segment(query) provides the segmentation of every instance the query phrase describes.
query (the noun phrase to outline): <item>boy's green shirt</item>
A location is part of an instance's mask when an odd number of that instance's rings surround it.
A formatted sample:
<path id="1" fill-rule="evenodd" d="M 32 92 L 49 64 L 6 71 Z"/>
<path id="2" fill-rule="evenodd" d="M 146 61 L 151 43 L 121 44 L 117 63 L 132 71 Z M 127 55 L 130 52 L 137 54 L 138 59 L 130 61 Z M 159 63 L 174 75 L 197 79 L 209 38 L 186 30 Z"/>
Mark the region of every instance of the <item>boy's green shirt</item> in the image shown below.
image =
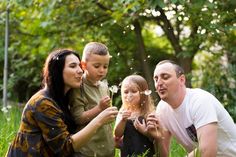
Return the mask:
<path id="1" fill-rule="evenodd" d="M 78 125 L 80 120 L 80 115 L 84 112 L 91 109 L 98 104 L 102 97 L 109 95 L 109 91 L 107 83 L 100 81 L 99 81 L 97 86 L 94 85 L 83 77 L 83 82 L 80 88 L 76 89 L 73 89 L 73 90 L 70 95 L 70 110 L 74 119 L 78 126 L 78 131 L 87 125 Z M 89 140 L 87 144 L 80 149 L 79 153 L 80 153 L 85 157 L 113 157 L 115 154 L 115 150 L 113 136 L 112 124 L 106 124 L 101 127 L 101 128 L 97 130 L 96 134 Z"/>

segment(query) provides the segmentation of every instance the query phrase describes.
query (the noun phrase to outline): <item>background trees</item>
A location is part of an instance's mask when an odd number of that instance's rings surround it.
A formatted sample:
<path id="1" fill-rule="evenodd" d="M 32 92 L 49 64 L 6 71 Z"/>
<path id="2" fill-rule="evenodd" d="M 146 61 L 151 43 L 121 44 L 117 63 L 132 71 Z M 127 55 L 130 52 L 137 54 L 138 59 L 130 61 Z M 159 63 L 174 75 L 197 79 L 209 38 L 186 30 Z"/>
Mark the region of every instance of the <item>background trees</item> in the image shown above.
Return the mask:
<path id="1" fill-rule="evenodd" d="M 147 0 L 117 0 L 113 1 L 99 0 L 72 0 L 68 1 L 56 0 L 18 0 L 16 1 L 10 1 L 10 37 L 9 60 L 9 98 L 20 102 L 24 101 L 30 97 L 34 91 L 40 87 L 40 72 L 46 55 L 53 49 L 63 47 L 70 47 L 77 50 L 81 54 L 84 45 L 90 41 L 99 41 L 105 43 L 109 48 L 112 58 L 109 70 L 108 80 L 110 84 L 118 84 L 126 75 L 134 73 L 142 74 L 149 82 L 152 90 L 154 90 L 152 77 L 152 73 L 156 63 L 160 60 L 165 59 L 173 59 L 180 63 L 188 74 L 188 86 L 199 87 L 206 89 L 216 95 L 224 104 L 236 121 L 236 109 L 235 104 L 236 96 L 236 89 L 235 85 L 236 73 L 235 67 L 236 63 L 236 37 L 236 18 L 235 9 L 236 3 L 232 0 L 221 1 L 207 0 L 188 1 L 178 0 L 163 1 Z M 1 67 L 3 67 L 4 33 L 4 26 L 6 2 L 0 2 L 0 36 L 1 34 L 0 59 Z M 119 106 L 119 99 L 117 99 L 115 104 Z M 156 101 L 158 101 L 157 95 L 154 94 Z M 3 78 L 2 70 L 0 76 Z"/>

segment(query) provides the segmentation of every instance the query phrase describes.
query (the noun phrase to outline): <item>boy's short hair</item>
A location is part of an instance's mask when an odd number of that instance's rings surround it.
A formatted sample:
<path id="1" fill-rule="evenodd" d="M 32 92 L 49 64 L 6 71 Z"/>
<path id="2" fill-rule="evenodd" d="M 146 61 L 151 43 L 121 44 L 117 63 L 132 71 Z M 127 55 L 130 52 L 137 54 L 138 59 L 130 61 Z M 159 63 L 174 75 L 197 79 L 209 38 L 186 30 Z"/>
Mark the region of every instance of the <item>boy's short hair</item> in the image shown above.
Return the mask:
<path id="1" fill-rule="evenodd" d="M 104 56 L 108 54 L 109 54 L 109 52 L 107 46 L 104 45 L 104 44 L 97 42 L 89 42 L 89 43 L 85 45 L 83 52 L 82 60 L 85 61 L 87 61 L 90 54 L 95 54 Z"/>

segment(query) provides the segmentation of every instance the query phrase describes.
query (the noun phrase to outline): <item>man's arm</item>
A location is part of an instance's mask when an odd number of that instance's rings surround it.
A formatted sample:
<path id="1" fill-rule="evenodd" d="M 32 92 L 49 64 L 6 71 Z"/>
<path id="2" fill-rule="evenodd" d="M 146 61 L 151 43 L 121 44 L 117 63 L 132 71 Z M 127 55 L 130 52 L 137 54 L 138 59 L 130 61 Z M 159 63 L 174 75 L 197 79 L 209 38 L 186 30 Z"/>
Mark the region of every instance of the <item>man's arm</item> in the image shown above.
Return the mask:
<path id="1" fill-rule="evenodd" d="M 154 141 L 156 148 L 156 153 L 157 151 L 159 156 L 160 155 L 162 157 L 168 157 L 169 155 L 169 150 L 171 137 L 171 133 L 169 131 L 165 130 L 160 126 L 159 121 L 155 116 L 155 114 L 149 114 L 147 118 L 147 129 L 149 136 L 151 136 L 154 140 Z"/>
<path id="2" fill-rule="evenodd" d="M 160 138 L 155 139 L 155 143 L 156 151 L 159 155 L 159 156 L 164 157 L 168 157 L 169 155 L 169 151 L 171 138 L 171 134 L 167 131 L 162 131 L 163 133 L 162 132 L 162 137 Z"/>
<path id="3" fill-rule="evenodd" d="M 201 157 L 215 157 L 217 153 L 217 124 L 215 121 L 214 123 L 210 123 L 199 128 L 197 130 L 198 139 L 199 143 L 198 148 L 200 152 Z M 189 155 L 189 157 L 194 157 L 195 152 L 197 152 L 197 150 L 193 150 Z"/>

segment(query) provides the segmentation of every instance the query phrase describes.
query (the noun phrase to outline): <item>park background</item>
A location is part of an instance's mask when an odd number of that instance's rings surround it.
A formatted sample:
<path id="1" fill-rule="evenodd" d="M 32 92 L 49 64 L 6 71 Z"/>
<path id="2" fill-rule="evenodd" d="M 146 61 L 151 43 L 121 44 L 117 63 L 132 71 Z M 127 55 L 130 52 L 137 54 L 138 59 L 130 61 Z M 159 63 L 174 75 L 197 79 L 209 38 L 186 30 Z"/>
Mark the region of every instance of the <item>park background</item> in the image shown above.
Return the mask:
<path id="1" fill-rule="evenodd" d="M 91 41 L 96 41 L 104 43 L 109 49 L 109 51 L 112 56 L 107 77 L 110 86 L 120 84 L 124 77 L 130 74 L 140 74 L 146 78 L 152 91 L 152 95 L 156 103 L 160 100 L 155 92 L 153 81 L 153 71 L 156 65 L 160 60 L 167 59 L 174 60 L 182 65 L 187 75 L 188 82 L 187 83 L 188 87 L 197 87 L 202 88 L 210 92 L 220 100 L 235 121 L 236 121 L 236 0 L 111 0 L 31 0 L 0 0 L 0 77 L 4 79 L 4 60 L 6 53 L 6 40 L 8 45 L 7 52 L 8 64 L 7 69 L 7 87 L 4 86 L 4 80 L 0 79 L 0 91 L 2 94 L 5 88 L 7 89 L 7 105 L 2 100 L 0 103 L 1 110 L 0 115 L 0 157 L 4 155 L 9 144 L 18 129 L 21 111 L 26 101 L 40 88 L 41 82 L 41 72 L 45 58 L 52 50 L 60 48 L 71 48 L 77 51 L 81 56 L 84 45 Z M 120 91 L 114 94 L 113 105 L 121 107 Z M 173 142 L 176 149 L 172 149 L 172 156 L 176 157 L 181 156 L 177 145 Z M 5 38 L 7 23 L 9 30 L 8 29 L 9 37 Z M 0 99 L 4 98 L 1 94 Z"/>

